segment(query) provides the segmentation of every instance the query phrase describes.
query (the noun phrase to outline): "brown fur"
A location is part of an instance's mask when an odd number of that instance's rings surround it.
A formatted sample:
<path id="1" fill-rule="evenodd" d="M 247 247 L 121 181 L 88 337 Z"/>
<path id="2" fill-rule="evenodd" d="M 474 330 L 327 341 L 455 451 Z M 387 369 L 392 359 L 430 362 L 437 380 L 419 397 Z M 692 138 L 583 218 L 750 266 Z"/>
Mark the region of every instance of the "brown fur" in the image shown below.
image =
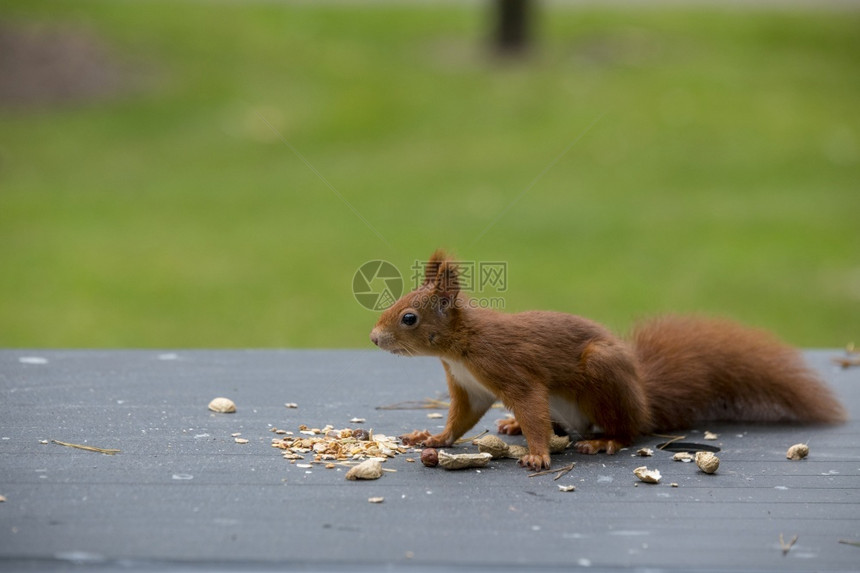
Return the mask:
<path id="1" fill-rule="evenodd" d="M 460 290 L 457 269 L 440 250 L 427 263 L 424 283 L 385 311 L 370 335 L 375 345 L 397 354 L 438 356 L 445 368 L 451 400 L 447 424 L 441 433 L 414 432 L 403 439 L 429 446 L 448 446 L 476 424 L 497 397 L 517 418 L 500 423 L 499 430 L 506 433 L 523 432 L 530 450 L 519 462 L 533 468 L 550 467 L 548 443 L 553 423 L 552 404 L 573 405 L 585 419 L 578 432 L 596 426 L 603 430 L 604 438 L 579 441 L 576 448 L 582 453 L 614 452 L 644 433 L 690 426 L 701 420 L 788 421 L 807 423 L 834 423 L 844 420 L 845 412 L 821 381 L 806 367 L 798 353 L 767 334 L 726 321 L 670 316 L 644 323 L 635 330 L 631 343 L 621 340 L 599 324 L 575 315 L 540 311 L 506 314 L 475 307 Z"/>

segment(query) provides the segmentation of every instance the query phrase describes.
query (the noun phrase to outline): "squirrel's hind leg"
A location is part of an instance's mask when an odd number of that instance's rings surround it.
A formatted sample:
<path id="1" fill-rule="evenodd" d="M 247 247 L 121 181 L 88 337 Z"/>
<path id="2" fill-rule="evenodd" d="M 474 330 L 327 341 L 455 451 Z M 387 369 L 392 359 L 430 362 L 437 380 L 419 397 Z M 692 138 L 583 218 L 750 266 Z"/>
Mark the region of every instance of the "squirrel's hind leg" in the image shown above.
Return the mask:
<path id="1" fill-rule="evenodd" d="M 576 442 L 574 446 L 579 453 L 592 455 L 604 451 L 608 454 L 614 454 L 629 444 L 619 440 L 613 439 L 590 439 Z"/>
<path id="2" fill-rule="evenodd" d="M 518 435 L 522 433 L 522 430 L 520 425 L 516 418 L 511 416 L 497 421 L 497 430 L 499 434 L 514 435 Z"/>

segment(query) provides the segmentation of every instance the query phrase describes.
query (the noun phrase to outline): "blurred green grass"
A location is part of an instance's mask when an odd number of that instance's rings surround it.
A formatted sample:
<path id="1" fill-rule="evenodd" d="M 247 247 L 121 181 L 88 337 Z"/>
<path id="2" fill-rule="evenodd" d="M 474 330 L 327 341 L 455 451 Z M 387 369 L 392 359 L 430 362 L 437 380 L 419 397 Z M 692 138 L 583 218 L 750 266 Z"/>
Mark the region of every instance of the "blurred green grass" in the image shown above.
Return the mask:
<path id="1" fill-rule="evenodd" d="M 553 309 L 582 314 L 624 331 L 634 319 L 662 312 L 696 312 L 728 316 L 769 329 L 798 346 L 839 346 L 860 337 L 860 67 L 860 15 L 856 12 L 630 8 L 543 8 L 535 51 L 525 62 L 500 62 L 486 50 L 486 12 L 483 7 L 174 2 L 33 2 L 13 0 L 0 9 L 5 22 L 59 22 L 98 32 L 115 50 L 115 59 L 143 72 L 143 87 L 105 101 L 0 111 L 0 347 L 365 347 L 376 315 L 358 305 L 351 294 L 352 273 L 365 261 L 385 258 L 400 267 L 409 282 L 411 265 L 442 245 L 464 260 L 508 262 L 507 310 Z M 384 237 L 383 241 L 290 149 L 291 145 Z M 538 177 L 575 140 L 569 151 Z"/>

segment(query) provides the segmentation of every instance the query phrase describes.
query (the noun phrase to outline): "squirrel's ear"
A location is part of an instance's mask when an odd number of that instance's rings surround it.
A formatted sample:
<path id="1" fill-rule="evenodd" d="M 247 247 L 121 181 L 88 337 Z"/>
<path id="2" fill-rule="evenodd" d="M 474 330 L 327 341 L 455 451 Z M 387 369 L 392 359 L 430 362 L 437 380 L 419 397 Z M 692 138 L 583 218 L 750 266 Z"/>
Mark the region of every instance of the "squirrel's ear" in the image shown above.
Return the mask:
<path id="1" fill-rule="evenodd" d="M 425 266 L 425 273 L 423 285 L 433 284 L 436 280 L 438 274 L 442 263 L 448 260 L 448 255 L 441 249 L 437 249 L 431 256 Z"/>
<path id="2" fill-rule="evenodd" d="M 438 298 L 443 307 L 448 307 L 454 302 L 460 290 L 459 279 L 459 273 L 456 264 L 446 260 L 439 263 L 437 274 L 432 284 L 434 293 Z"/>

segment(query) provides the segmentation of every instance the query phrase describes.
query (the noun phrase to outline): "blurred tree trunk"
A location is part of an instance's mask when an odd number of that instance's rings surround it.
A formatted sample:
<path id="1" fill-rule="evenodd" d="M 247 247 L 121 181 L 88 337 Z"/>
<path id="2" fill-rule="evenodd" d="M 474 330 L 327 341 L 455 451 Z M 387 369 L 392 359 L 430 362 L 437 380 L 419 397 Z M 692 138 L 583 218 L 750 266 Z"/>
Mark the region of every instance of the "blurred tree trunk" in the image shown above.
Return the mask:
<path id="1" fill-rule="evenodd" d="M 531 44 L 531 0 L 493 0 L 494 4 L 494 34 L 493 41 L 495 50 L 502 55 L 518 55 L 526 52 Z"/>

